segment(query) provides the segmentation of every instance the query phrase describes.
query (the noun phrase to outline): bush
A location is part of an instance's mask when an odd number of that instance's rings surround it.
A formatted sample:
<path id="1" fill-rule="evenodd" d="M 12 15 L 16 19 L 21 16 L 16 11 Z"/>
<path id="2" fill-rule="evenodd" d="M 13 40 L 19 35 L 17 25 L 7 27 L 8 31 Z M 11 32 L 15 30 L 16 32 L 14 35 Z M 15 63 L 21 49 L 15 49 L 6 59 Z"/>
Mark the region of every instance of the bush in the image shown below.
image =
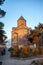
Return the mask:
<path id="1" fill-rule="evenodd" d="M 19 46 L 14 46 L 13 50 L 11 51 L 11 55 L 15 56 L 16 57 L 28 57 L 35 56 L 40 54 L 40 49 L 39 48 L 33 49 L 28 48 L 30 47 L 25 46 L 21 48 L 17 47 Z M 10 48 L 10 50 L 11 50 L 11 49 Z"/>
<path id="2" fill-rule="evenodd" d="M 29 48 L 27 47 L 23 47 L 22 49 L 21 47 L 21 51 L 20 49 L 22 56 L 23 57 L 28 57 L 30 52 Z"/>
<path id="3" fill-rule="evenodd" d="M 13 55 L 17 57 L 19 57 L 20 51 L 18 47 L 19 46 L 14 46 Z"/>
<path id="4" fill-rule="evenodd" d="M 33 56 L 41 55 L 40 54 L 40 50 L 41 49 L 37 48 L 32 50 Z"/>
<path id="5" fill-rule="evenodd" d="M 25 46 L 25 47 L 20 48 L 17 46 L 15 46 L 13 51 L 13 55 L 16 57 L 28 57 L 30 53 L 30 49 L 29 48 Z"/>

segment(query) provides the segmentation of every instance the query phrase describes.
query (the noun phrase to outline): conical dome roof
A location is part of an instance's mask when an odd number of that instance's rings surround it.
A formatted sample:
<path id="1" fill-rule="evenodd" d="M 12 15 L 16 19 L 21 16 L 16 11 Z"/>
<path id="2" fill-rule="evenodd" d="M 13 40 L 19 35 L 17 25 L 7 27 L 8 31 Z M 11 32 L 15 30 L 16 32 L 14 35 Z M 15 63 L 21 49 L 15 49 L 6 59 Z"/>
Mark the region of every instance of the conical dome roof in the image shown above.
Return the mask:
<path id="1" fill-rule="evenodd" d="M 22 15 L 18 20 L 25 20 L 26 21 Z"/>

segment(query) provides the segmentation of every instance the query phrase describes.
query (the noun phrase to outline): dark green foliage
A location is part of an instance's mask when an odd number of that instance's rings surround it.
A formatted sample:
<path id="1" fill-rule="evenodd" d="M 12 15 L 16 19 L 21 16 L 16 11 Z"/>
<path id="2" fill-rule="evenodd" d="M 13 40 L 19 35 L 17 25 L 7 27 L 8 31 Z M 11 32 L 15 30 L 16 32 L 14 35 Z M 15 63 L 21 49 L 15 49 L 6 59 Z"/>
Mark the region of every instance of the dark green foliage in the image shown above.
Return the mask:
<path id="1" fill-rule="evenodd" d="M 5 11 L 0 9 L 0 18 L 4 17 L 6 13 Z"/>
<path id="2" fill-rule="evenodd" d="M 0 30 L 0 34 L 5 34 L 5 31 L 4 30 Z"/>
<path id="3" fill-rule="evenodd" d="M 8 37 L 5 35 L 5 31 L 3 29 L 4 27 L 4 23 L 0 22 L 0 43 L 2 43 L 4 41 L 6 41 L 4 40 Z M 4 38 L 4 39 L 3 39 L 3 38 Z"/>
<path id="4" fill-rule="evenodd" d="M 37 43 L 42 40 L 43 40 L 43 24 L 42 23 L 38 23 L 40 24 L 34 28 L 36 29 L 32 30 L 31 28 L 31 34 L 27 37 L 30 42 L 32 43 L 36 42 L 34 43 Z"/>
<path id="5" fill-rule="evenodd" d="M 0 22 L 0 34 L 5 34 L 5 31 L 3 30 L 4 26 L 4 23 Z"/>
<path id="6" fill-rule="evenodd" d="M 4 25 L 4 23 L 0 22 L 0 29 L 3 29 Z"/>
<path id="7" fill-rule="evenodd" d="M 0 8 L 0 18 L 4 17 L 6 13 L 6 12 Z M 5 0 L 0 0 L 0 5 L 2 5 L 3 4 Z"/>
<path id="8" fill-rule="evenodd" d="M 0 5 L 2 5 L 3 4 L 5 0 L 0 0 Z"/>

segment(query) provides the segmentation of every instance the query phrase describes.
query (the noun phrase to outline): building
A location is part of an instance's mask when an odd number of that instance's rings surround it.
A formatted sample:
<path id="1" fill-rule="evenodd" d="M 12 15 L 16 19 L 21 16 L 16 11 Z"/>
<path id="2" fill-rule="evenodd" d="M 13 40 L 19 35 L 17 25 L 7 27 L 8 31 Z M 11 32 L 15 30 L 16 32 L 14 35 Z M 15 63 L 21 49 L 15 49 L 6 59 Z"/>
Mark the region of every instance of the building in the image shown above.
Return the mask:
<path id="1" fill-rule="evenodd" d="M 28 42 L 27 35 L 30 34 L 30 28 L 28 28 L 26 24 L 26 20 L 21 16 L 17 21 L 17 27 L 13 27 L 11 33 L 11 42 L 12 46 L 17 45 L 22 45 L 20 46 L 24 45 L 27 45 Z"/>

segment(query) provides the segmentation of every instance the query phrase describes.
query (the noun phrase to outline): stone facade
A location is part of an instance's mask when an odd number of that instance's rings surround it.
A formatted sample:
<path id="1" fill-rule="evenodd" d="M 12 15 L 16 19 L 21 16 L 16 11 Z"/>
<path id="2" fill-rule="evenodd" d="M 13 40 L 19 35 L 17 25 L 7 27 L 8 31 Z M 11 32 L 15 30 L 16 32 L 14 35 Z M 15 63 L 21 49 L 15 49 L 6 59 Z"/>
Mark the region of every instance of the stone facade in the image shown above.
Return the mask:
<path id="1" fill-rule="evenodd" d="M 21 16 L 17 21 L 17 27 L 13 27 L 12 29 L 11 36 L 11 40 L 12 46 L 16 45 L 17 44 L 27 44 L 28 43 L 27 36 L 29 33 L 30 35 L 30 30 L 27 26 L 26 24 L 26 20 Z"/>

